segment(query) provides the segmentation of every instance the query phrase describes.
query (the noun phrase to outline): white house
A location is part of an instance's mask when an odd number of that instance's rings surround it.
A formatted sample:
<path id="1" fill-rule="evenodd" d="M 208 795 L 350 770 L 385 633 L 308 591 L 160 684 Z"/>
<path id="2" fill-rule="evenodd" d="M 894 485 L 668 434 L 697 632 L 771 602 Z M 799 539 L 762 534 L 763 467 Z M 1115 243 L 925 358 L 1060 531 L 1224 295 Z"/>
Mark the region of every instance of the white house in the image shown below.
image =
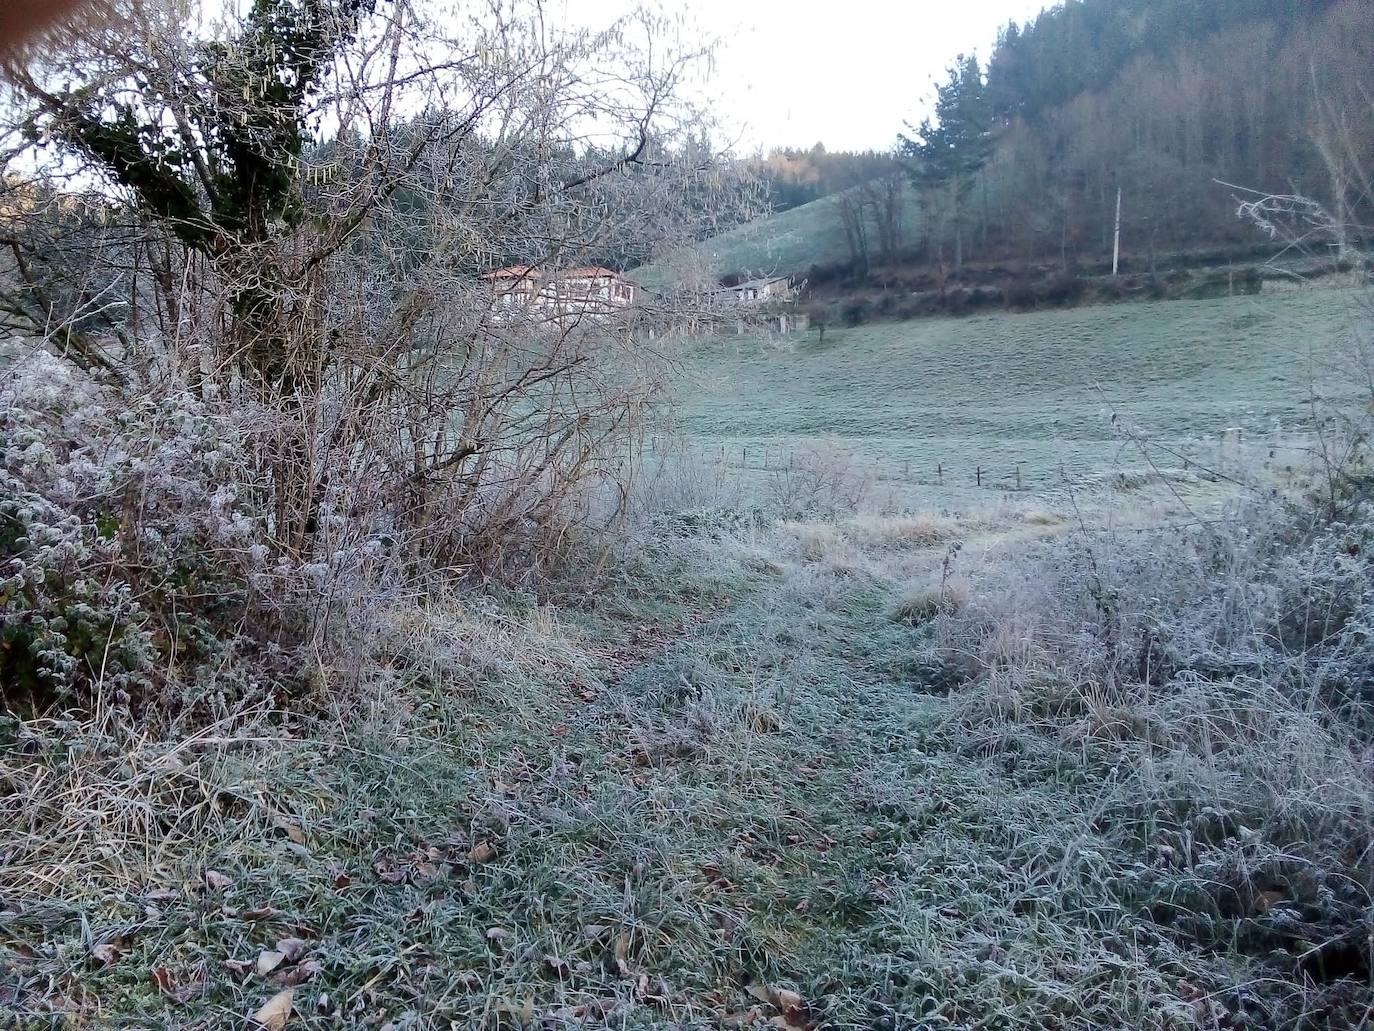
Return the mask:
<path id="1" fill-rule="evenodd" d="M 536 266 L 510 266 L 487 273 L 484 278 L 493 285 L 492 312 L 502 321 L 521 315 L 541 317 L 561 324 L 571 317 L 605 318 L 631 307 L 637 299 L 636 283 L 617 272 L 601 266 L 587 266 L 546 270 Z"/>
<path id="2" fill-rule="evenodd" d="M 744 305 L 762 304 L 771 301 L 787 301 L 792 299 L 795 293 L 790 276 L 772 276 L 742 282 L 732 287 L 724 288 L 722 295 L 723 300 Z"/>

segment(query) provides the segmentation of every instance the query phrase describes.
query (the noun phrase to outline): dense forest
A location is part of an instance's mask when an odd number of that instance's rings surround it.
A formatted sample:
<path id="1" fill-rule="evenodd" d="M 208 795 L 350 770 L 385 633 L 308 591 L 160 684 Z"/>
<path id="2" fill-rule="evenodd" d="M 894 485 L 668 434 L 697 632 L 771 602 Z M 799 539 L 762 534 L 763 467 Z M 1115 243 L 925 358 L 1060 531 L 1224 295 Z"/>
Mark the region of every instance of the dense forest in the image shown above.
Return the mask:
<path id="1" fill-rule="evenodd" d="M 969 264 L 1060 265 L 1066 269 L 1111 259 L 1118 190 L 1122 201 L 1122 251 L 1125 267 L 1144 272 L 1167 254 L 1249 248 L 1258 240 L 1253 226 L 1235 218 L 1239 200 L 1264 194 L 1301 195 L 1346 229 L 1336 250 L 1362 246 L 1373 214 L 1369 189 L 1374 161 L 1374 6 L 1362 0 L 1068 0 L 1023 26 L 1007 25 L 986 61 L 961 55 L 939 85 L 930 118 L 903 131 L 892 168 L 872 165 L 867 187 L 849 189 L 841 210 L 855 271 L 866 272 L 873 263 L 916 261 L 958 278 Z M 873 186 L 884 175 L 908 184 L 909 215 L 896 214 L 889 194 Z"/>
<path id="2" fill-rule="evenodd" d="M 976 244 L 1027 257 L 1058 253 L 1063 258 L 1100 256 L 1110 250 L 1116 187 L 1124 196 L 1124 248 L 1135 255 L 1246 240 L 1251 231 L 1234 218 L 1233 189 L 1217 182 L 1270 193 L 1301 193 L 1324 204 L 1337 220 L 1353 228 L 1367 221 L 1369 171 L 1374 165 L 1374 107 L 1369 90 L 1374 71 L 1374 7 L 1364 2 L 1295 2 L 1291 0 L 1079 0 L 1045 14 L 1021 31 L 1008 27 L 989 61 L 986 88 L 997 137 L 977 209 Z"/>

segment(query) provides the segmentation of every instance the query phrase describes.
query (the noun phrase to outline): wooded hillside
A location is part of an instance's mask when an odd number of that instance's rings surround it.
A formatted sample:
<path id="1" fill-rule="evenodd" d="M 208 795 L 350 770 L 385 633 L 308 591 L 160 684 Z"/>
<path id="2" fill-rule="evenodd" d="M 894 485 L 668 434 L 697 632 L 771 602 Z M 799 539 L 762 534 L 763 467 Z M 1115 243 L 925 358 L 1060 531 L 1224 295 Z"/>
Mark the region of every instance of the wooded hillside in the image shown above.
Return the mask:
<path id="1" fill-rule="evenodd" d="M 1215 180 L 1269 193 L 1301 193 L 1321 203 L 1357 237 L 1369 218 L 1369 173 L 1374 156 L 1374 5 L 1350 0 L 1071 0 L 1022 27 L 1011 25 L 1003 33 L 987 65 L 984 98 L 994 144 L 980 180 L 969 193 L 965 244 L 970 258 L 1054 259 L 1067 264 L 1100 258 L 1110 252 L 1117 187 L 1124 194 L 1123 251 L 1133 256 L 1252 240 L 1254 231 L 1234 218 L 1234 191 Z"/>

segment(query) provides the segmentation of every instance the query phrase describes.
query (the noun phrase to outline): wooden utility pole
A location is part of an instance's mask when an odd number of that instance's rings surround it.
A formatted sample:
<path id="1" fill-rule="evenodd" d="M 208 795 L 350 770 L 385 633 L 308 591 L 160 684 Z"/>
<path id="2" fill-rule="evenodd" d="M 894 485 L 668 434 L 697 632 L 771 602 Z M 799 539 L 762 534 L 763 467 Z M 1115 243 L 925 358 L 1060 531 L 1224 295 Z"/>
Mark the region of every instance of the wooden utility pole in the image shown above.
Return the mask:
<path id="1" fill-rule="evenodd" d="M 1122 198 L 1122 189 L 1119 185 L 1117 195 L 1115 219 L 1112 276 L 1118 276 L 1120 249 Z"/>

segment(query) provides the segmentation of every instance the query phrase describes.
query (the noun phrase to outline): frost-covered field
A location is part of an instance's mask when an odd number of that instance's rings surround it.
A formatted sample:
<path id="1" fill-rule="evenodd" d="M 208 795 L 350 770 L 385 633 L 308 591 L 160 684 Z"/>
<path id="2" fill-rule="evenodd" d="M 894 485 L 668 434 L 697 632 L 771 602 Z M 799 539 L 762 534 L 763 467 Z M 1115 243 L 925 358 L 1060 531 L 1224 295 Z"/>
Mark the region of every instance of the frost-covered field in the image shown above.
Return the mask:
<path id="1" fill-rule="evenodd" d="M 704 454 L 753 468 L 786 465 L 795 451 L 842 449 L 870 463 L 881 478 L 910 491 L 916 504 L 974 487 L 981 466 L 985 488 L 1014 487 L 1018 465 L 1026 489 L 1052 489 L 1066 480 L 1108 471 L 1234 462 L 1237 449 L 1264 464 L 1271 444 L 1312 434 L 1312 398 L 1331 400 L 1359 391 L 1347 353 L 1367 321 L 1367 295 L 1351 290 L 1316 290 L 1220 300 L 1158 302 L 1035 313 L 924 320 L 826 331 L 822 343 L 816 332 L 768 340 L 724 336 L 695 346 L 684 365 L 682 427 Z M 1148 454 L 1135 441 L 1149 439 Z M 1275 465 L 1289 460 L 1280 450 Z"/>

